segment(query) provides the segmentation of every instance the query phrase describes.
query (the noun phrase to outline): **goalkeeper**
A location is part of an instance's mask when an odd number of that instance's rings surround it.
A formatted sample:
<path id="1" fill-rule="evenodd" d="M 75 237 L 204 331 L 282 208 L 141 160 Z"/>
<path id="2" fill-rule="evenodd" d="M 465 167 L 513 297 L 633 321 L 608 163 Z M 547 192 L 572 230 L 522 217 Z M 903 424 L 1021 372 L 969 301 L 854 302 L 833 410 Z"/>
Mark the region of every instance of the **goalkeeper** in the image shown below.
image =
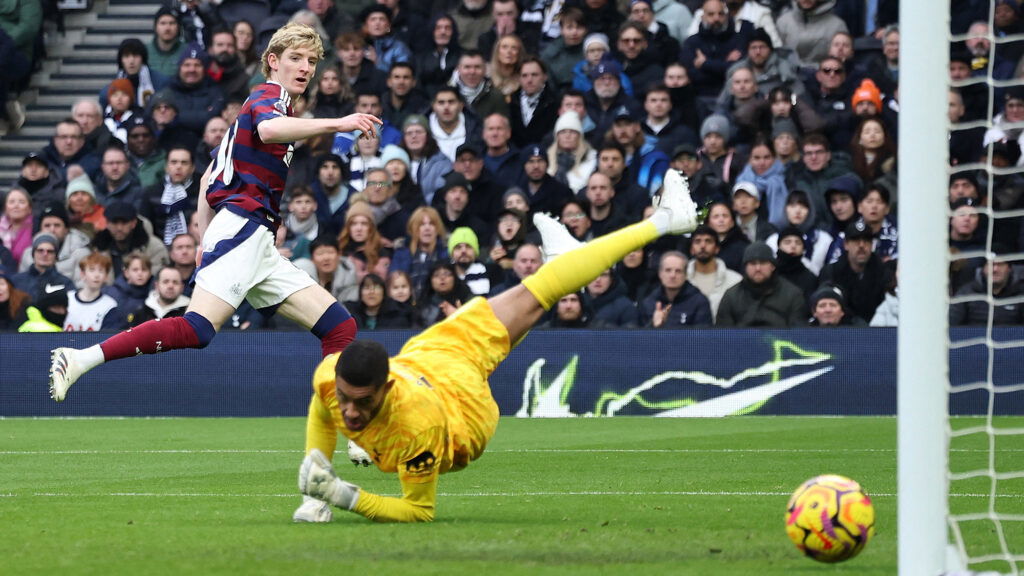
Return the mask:
<path id="1" fill-rule="evenodd" d="M 333 518 L 329 504 L 377 521 L 418 522 L 434 519 L 439 474 L 462 469 L 481 456 L 497 425 L 499 413 L 487 380 L 515 343 L 522 339 L 537 320 L 564 295 L 578 290 L 629 253 L 664 235 L 691 232 L 697 225 L 696 207 L 680 172 L 668 171 L 661 196 L 655 196 L 656 209 L 650 218 L 580 246 L 559 223 L 541 214 L 534 218 L 543 240 L 546 264 L 519 285 L 489 299 L 474 298 L 450 317 L 409 340 L 397 356 L 389 359 L 381 344 L 357 339 L 343 353 L 326 356 L 315 371 L 306 432 L 306 455 L 299 472 L 299 489 L 306 497 L 293 516 L 294 521 L 327 522 Z M 340 433 L 365 450 L 382 472 L 397 472 L 402 490 L 401 498 L 375 495 L 337 477 L 330 464 Z M 572 249 L 572 257 L 558 256 Z"/>

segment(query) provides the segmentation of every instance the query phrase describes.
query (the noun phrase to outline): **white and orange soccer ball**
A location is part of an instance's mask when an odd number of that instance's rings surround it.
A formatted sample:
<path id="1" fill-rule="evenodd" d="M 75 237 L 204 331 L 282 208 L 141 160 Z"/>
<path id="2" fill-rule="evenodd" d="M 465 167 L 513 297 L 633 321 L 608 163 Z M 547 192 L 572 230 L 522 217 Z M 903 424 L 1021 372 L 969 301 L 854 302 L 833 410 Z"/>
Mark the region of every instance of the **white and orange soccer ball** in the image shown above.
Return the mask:
<path id="1" fill-rule="evenodd" d="M 822 562 L 832 563 L 847 560 L 861 552 L 873 535 L 875 516 L 872 501 L 857 482 L 839 475 L 822 475 L 807 480 L 793 493 L 787 505 L 786 522 L 786 534 L 806 556 Z"/>

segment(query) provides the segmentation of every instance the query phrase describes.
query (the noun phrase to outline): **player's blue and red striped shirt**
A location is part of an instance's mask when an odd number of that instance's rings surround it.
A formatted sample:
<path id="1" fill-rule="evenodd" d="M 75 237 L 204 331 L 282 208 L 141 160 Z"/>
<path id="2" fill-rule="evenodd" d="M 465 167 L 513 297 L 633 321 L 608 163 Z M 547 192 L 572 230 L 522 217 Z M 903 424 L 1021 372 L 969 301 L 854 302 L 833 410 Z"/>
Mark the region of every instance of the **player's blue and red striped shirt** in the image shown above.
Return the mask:
<path id="1" fill-rule="evenodd" d="M 206 192 L 209 205 L 215 210 L 226 209 L 276 230 L 280 221 L 279 208 L 293 150 L 292 143 L 266 143 L 261 140 L 256 127 L 263 121 L 292 115 L 291 98 L 283 86 L 274 82 L 268 82 L 255 87 L 243 105 L 235 123 L 229 129 L 215 153 L 210 179 L 211 183 Z"/>

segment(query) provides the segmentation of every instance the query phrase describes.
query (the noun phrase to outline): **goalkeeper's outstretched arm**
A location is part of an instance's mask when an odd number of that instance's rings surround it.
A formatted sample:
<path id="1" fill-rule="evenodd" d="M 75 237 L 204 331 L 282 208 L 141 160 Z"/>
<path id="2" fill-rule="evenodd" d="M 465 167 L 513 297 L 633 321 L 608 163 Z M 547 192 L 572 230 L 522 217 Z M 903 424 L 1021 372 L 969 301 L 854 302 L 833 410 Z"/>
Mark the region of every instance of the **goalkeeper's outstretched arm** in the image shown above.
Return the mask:
<path id="1" fill-rule="evenodd" d="M 374 521 L 385 522 L 427 522 L 433 520 L 436 498 L 436 490 L 438 475 L 436 471 L 427 477 L 417 476 L 414 482 L 402 478 L 403 496 L 399 498 L 381 496 L 366 491 L 353 484 L 340 479 L 334 471 L 329 460 L 319 449 L 313 448 L 304 459 L 299 472 L 299 488 L 302 493 L 329 503 L 337 507 L 352 511 Z"/>

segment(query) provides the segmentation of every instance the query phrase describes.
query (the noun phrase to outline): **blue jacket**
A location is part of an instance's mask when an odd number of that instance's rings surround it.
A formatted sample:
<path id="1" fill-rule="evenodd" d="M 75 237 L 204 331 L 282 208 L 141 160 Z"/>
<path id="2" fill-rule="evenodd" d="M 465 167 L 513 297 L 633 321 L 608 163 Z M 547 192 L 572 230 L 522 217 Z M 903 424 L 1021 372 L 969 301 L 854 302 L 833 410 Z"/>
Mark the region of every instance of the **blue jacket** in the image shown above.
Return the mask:
<path id="1" fill-rule="evenodd" d="M 633 301 L 628 298 L 624 283 L 613 272 L 612 279 L 612 284 L 606 292 L 597 296 L 591 296 L 588 290 L 586 299 L 593 313 L 590 326 L 596 328 L 634 328 L 639 326 L 639 317 L 638 310 Z"/>
<path id="2" fill-rule="evenodd" d="M 668 300 L 661 285 L 640 303 L 640 313 L 641 319 L 646 327 L 652 327 L 652 320 L 658 301 L 664 306 L 671 305 L 671 309 L 664 323 L 660 328 L 673 329 L 686 328 L 696 326 L 708 326 L 713 324 L 709 301 L 696 287 L 687 281 L 683 285 L 680 291 L 672 301 Z"/>

